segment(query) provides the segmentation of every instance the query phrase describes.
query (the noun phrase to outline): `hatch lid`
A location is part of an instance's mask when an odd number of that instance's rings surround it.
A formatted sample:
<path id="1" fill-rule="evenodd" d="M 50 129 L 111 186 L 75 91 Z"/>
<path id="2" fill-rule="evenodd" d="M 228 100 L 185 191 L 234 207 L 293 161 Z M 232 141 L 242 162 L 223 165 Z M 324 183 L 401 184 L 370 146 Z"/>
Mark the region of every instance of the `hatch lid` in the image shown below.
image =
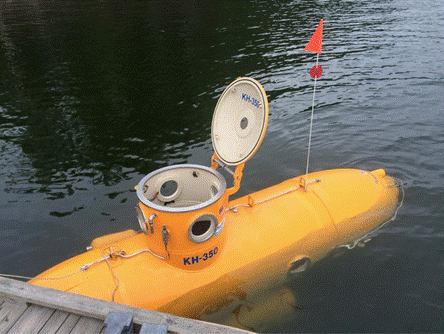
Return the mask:
<path id="1" fill-rule="evenodd" d="M 211 132 L 212 142 L 215 152 L 219 159 L 226 164 L 231 166 L 238 165 L 247 161 L 253 156 L 261 144 L 266 132 L 268 121 L 268 100 L 264 89 L 258 81 L 252 78 L 247 77 L 243 77 L 235 80 L 224 90 L 217 103 L 213 116 Z"/>

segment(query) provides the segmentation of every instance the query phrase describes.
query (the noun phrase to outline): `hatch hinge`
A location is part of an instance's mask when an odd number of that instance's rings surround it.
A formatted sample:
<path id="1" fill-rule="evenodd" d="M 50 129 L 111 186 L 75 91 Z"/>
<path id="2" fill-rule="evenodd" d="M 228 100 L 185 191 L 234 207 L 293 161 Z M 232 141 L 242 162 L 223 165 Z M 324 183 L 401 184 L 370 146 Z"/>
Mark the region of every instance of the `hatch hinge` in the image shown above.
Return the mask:
<path id="1" fill-rule="evenodd" d="M 245 162 L 240 164 L 236 166 L 236 168 L 234 172 L 230 169 L 221 161 L 220 161 L 217 156 L 215 152 L 211 159 L 211 168 L 216 170 L 218 166 L 219 166 L 225 170 L 233 176 L 234 186 L 231 188 L 227 189 L 227 192 L 228 196 L 233 194 L 237 192 L 239 190 L 241 182 L 243 175 L 243 171 L 245 164 Z"/>

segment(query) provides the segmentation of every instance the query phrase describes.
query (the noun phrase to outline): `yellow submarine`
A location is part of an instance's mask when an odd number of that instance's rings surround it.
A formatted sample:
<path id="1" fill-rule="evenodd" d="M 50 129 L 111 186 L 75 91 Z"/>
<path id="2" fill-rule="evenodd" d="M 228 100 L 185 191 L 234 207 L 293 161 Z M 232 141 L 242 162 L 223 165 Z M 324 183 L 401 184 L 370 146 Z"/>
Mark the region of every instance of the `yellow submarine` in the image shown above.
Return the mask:
<path id="1" fill-rule="evenodd" d="M 127 305 L 210 321 L 226 317 L 223 323 L 258 330 L 251 323 L 264 318 L 272 307 L 295 306 L 291 293 L 282 289 L 284 283 L 338 246 L 356 241 L 394 216 L 397 209 L 399 190 L 396 182 L 381 169 L 370 171 L 354 169 L 338 169 L 309 173 L 231 201 L 229 197 L 239 190 L 245 163 L 254 155 L 263 140 L 268 124 L 268 102 L 266 94 L 260 83 L 252 78 L 243 77 L 237 79 L 226 88 L 218 100 L 212 120 L 211 135 L 214 150 L 210 167 L 188 164 L 170 166 L 156 170 L 145 176 L 136 187 L 139 201 L 136 209 L 141 231 L 128 230 L 94 239 L 86 252 L 57 265 L 34 278 L 29 283 Z M 219 165 L 233 175 L 233 186 L 228 188 L 225 177 L 216 170 Z"/>

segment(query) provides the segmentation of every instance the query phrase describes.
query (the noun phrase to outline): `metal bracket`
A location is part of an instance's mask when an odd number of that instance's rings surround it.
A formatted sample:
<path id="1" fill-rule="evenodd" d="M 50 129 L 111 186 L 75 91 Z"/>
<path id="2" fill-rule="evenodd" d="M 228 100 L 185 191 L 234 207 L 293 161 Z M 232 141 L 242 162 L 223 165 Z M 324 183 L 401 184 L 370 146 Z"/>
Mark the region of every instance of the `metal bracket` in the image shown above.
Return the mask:
<path id="1" fill-rule="evenodd" d="M 151 216 L 150 214 L 149 220 L 150 232 L 152 234 L 154 234 L 154 230 L 153 223 L 154 218 L 157 216 L 154 212 Z"/>
<path id="2" fill-rule="evenodd" d="M 213 160 L 222 168 L 233 176 L 234 176 L 235 172 L 229 168 L 221 161 L 215 158 L 213 159 L 211 160 Z"/>
<path id="3" fill-rule="evenodd" d="M 239 190 L 241 181 L 242 180 L 243 172 L 242 174 L 245 164 L 245 162 L 240 164 L 236 166 L 236 168 L 234 172 L 230 169 L 222 162 L 218 159 L 216 154 L 215 152 L 211 158 L 211 168 L 215 170 L 216 170 L 219 165 L 222 168 L 232 175 L 234 180 L 234 186 L 231 188 L 227 189 L 227 195 L 231 195 L 235 193 Z"/>
<path id="4" fill-rule="evenodd" d="M 170 236 L 170 235 L 167 229 L 166 225 L 163 225 L 162 234 L 162 238 L 165 248 L 166 252 L 167 252 L 168 258 L 169 260 L 170 255 L 168 249 L 168 243 Z"/>
<path id="5" fill-rule="evenodd" d="M 242 163 L 242 164 L 237 165 L 233 176 L 234 182 L 234 186 L 231 188 L 227 189 L 227 194 L 230 195 L 234 194 L 235 193 L 239 190 L 243 174 L 243 171 L 245 164 L 246 163 Z"/>
<path id="6" fill-rule="evenodd" d="M 299 183 L 300 187 L 304 188 L 304 191 L 307 192 L 307 186 L 313 183 L 321 182 L 321 179 L 319 178 L 313 179 L 315 180 L 307 181 L 306 178 L 301 176 L 299 180 Z"/>

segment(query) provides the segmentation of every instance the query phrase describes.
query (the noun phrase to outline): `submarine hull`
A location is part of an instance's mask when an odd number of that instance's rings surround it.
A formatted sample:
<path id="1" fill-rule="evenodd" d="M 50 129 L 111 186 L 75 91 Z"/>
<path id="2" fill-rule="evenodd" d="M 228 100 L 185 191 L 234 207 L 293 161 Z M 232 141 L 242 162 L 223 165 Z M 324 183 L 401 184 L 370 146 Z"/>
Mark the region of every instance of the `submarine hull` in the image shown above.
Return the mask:
<path id="1" fill-rule="evenodd" d="M 394 180 L 382 170 L 370 172 L 353 169 L 337 169 L 308 174 L 308 177 L 297 177 L 244 197 L 229 202 L 224 213 L 223 232 L 213 238 L 225 239 L 211 249 L 196 250 L 196 254 L 186 253 L 181 259 L 181 267 L 170 263 L 168 251 L 154 253 L 150 248 L 149 238 L 143 233 L 127 232 L 118 237 L 111 235 L 96 243 L 93 249 L 70 259 L 46 271 L 33 279 L 29 283 L 123 304 L 197 319 L 210 320 L 214 314 L 226 314 L 231 324 L 236 323 L 236 313 L 241 305 L 248 305 L 248 300 L 265 300 L 263 291 L 270 291 L 282 285 L 293 274 L 304 270 L 337 246 L 353 241 L 387 221 L 394 215 L 397 207 L 399 190 Z M 211 259 L 211 264 L 200 269 L 203 263 Z"/>

